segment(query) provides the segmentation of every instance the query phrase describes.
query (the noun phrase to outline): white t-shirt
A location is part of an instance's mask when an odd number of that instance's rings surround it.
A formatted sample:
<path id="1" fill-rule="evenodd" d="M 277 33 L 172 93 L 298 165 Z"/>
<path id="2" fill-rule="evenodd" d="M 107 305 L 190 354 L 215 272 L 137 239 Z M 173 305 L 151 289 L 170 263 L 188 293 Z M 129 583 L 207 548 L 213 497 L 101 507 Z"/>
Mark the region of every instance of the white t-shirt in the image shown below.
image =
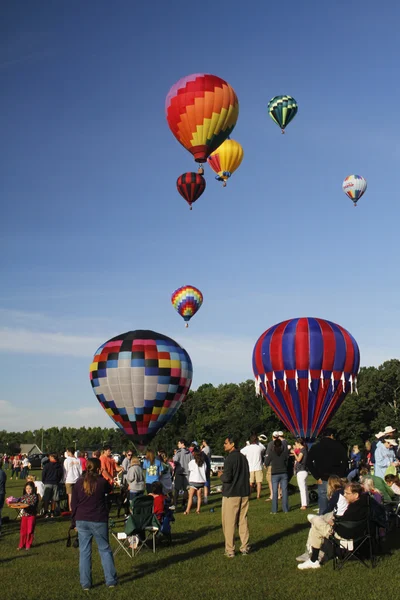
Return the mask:
<path id="1" fill-rule="evenodd" d="M 79 458 L 75 458 L 74 456 L 68 456 L 64 461 L 63 465 L 64 475 L 64 482 L 67 483 L 74 484 L 78 480 L 82 473 L 82 467 Z"/>
<path id="2" fill-rule="evenodd" d="M 247 458 L 249 465 L 249 471 L 252 472 L 257 471 L 261 471 L 263 467 L 262 466 L 262 462 L 263 456 L 265 452 L 265 447 L 261 444 L 250 444 L 241 449 L 241 453 Z"/>
<path id="3" fill-rule="evenodd" d="M 206 478 L 206 465 L 205 461 L 200 468 L 193 458 L 188 465 L 189 477 L 188 475 L 189 483 L 198 483 L 196 484 L 206 483 L 207 479 Z"/>
<path id="4" fill-rule="evenodd" d="M 34 483 L 36 490 L 37 494 L 41 496 L 41 498 L 43 498 L 44 492 L 44 484 L 40 481 L 35 481 Z"/>
<path id="5" fill-rule="evenodd" d="M 345 495 L 340 494 L 339 497 L 338 501 L 336 505 L 337 509 L 336 512 L 336 516 L 343 516 L 343 515 L 347 509 L 348 505 L 348 503 L 344 496 Z"/>

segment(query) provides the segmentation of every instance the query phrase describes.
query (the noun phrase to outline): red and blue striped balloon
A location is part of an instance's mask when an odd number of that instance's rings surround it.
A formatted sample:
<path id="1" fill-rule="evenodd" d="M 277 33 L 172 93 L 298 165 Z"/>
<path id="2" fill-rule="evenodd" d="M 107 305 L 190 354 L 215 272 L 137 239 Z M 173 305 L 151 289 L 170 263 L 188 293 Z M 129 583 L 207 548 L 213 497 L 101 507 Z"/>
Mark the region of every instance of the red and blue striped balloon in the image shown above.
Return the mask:
<path id="1" fill-rule="evenodd" d="M 282 422 L 295 436 L 313 440 L 326 426 L 342 403 L 348 392 L 355 390 L 360 361 L 360 352 L 356 341 L 346 329 L 332 322 L 317 318 L 295 318 L 277 324 L 271 327 L 260 336 L 253 350 L 253 369 L 256 380 L 256 391 L 261 391 L 268 403 Z"/>

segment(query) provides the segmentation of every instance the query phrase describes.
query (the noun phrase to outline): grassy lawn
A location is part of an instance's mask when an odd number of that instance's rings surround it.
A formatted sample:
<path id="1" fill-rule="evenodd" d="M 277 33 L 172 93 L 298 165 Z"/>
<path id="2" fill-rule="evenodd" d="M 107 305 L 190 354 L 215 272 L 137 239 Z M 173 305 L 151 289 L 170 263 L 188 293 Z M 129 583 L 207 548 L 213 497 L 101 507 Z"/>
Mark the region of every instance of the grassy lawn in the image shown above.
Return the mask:
<path id="1" fill-rule="evenodd" d="M 385 554 L 374 571 L 352 561 L 339 572 L 334 572 L 331 563 L 317 571 L 298 571 L 295 557 L 303 552 L 309 526 L 305 512 L 299 510 L 299 498 L 297 494 L 290 496 L 291 511 L 287 514 L 270 515 L 270 503 L 264 502 L 267 490 L 263 490 L 264 496 L 259 502 L 254 498 L 250 501 L 249 516 L 250 540 L 254 552 L 247 556 L 237 555 L 233 560 L 223 557 L 224 545 L 221 527 L 221 494 L 211 496 L 209 504 L 200 515 L 192 514 L 187 517 L 178 511 L 173 526 L 173 542 L 170 546 L 163 542 L 159 543 L 156 555 L 145 549 L 133 560 L 121 551 L 116 557 L 116 566 L 119 577 L 119 586 L 110 590 L 105 587 L 97 550 L 94 548 L 93 573 L 94 588 L 89 592 L 83 592 L 79 584 L 78 561 L 79 550 L 65 547 L 69 521 L 61 518 L 51 521 L 38 518 L 35 543 L 30 552 L 16 550 L 19 537 L 19 522 L 14 521 L 15 513 L 6 507 L 2 516 L 8 515 L 13 520 L 4 525 L 0 543 L 0 599 L 9 600 L 27 597 L 31 600 L 66 600 L 84 597 L 127 599 L 138 598 L 172 600 L 192 596 L 202 600 L 215 599 L 222 600 L 236 598 L 258 600 L 289 598 L 297 600 L 325 600 L 330 597 L 344 600 L 363 597 L 368 600 L 379 600 L 397 587 L 400 552 L 398 532 L 392 533 L 386 543 Z M 21 495 L 21 482 L 8 481 L 7 495 Z"/>

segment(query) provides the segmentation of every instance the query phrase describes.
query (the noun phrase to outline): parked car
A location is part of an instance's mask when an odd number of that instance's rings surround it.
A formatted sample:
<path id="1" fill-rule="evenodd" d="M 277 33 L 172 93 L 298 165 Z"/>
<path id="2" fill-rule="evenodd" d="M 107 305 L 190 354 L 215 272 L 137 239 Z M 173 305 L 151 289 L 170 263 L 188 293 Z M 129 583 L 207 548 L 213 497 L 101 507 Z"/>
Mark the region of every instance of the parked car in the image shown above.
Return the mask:
<path id="1" fill-rule="evenodd" d="M 44 453 L 39 453 L 41 454 L 33 454 L 28 456 L 28 459 L 30 463 L 32 468 L 41 468 L 41 462 L 43 458 L 44 457 L 48 455 Z"/>
<path id="2" fill-rule="evenodd" d="M 219 471 L 223 470 L 224 464 L 224 456 L 212 455 L 210 460 L 211 472 L 213 475 L 217 475 Z"/>

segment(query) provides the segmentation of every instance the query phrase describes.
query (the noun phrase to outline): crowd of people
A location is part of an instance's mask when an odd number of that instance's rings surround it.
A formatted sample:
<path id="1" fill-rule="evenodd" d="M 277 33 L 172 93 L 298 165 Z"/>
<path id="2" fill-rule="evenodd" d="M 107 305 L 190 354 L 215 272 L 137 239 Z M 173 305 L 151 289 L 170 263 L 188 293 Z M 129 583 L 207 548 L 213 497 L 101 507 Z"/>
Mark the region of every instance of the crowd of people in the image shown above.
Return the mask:
<path id="1" fill-rule="evenodd" d="M 388 426 L 362 448 L 354 444 L 349 454 L 336 438 L 334 430 L 326 429 L 321 440 L 310 446 L 302 439 L 296 439 L 293 445 L 288 444 L 282 431 L 275 431 L 269 444 L 266 437 L 252 432 L 246 445 L 240 449 L 236 438 L 228 435 L 224 442 L 224 450 L 227 455 L 219 475 L 222 485 L 222 526 L 225 542 L 225 556 L 235 558 L 235 532 L 238 527 L 241 555 L 249 554 L 251 550 L 247 516 L 251 494 L 255 492 L 257 500 L 261 499 L 265 472 L 269 493 L 265 501 L 270 502 L 271 514 L 277 514 L 280 500 L 283 514 L 289 511 L 290 480 L 295 474 L 300 492 L 300 510 L 307 510 L 309 504 L 308 475 L 315 477 L 318 493 L 318 514 L 307 514 L 310 525 L 305 552 L 297 558 L 301 570 L 319 568 L 327 558 L 324 543 L 331 536 L 346 536 L 340 524 L 347 520 L 360 521 L 365 519 L 371 501 L 379 504 L 391 502 L 400 496 L 400 481 L 396 472 L 400 464 L 398 446 L 394 436 L 396 430 Z M 33 544 L 37 514 L 42 514 L 45 519 L 55 519 L 60 499 L 60 487 L 65 485 L 69 514 L 79 537 L 80 559 L 79 563 L 81 587 L 85 590 L 91 587 L 92 540 L 96 540 L 107 587 L 115 587 L 117 579 L 112 550 L 108 538 L 108 523 L 111 498 L 117 497 L 128 516 L 131 504 L 138 496 L 148 495 L 153 498 L 154 514 L 161 522 L 167 506 L 170 511 L 182 509 L 183 515 L 189 515 L 193 507 L 198 515 L 203 504 L 207 504 L 211 488 L 211 450 L 206 440 L 189 445 L 181 438 L 172 456 L 161 450 L 156 453 L 150 449 L 141 458 L 129 449 L 116 461 L 108 444 L 91 455 L 67 448 L 61 462 L 54 452 L 43 458 L 41 482 L 26 469 L 24 487 L 21 497 L 8 499 L 19 503 L 21 522 L 18 550 L 29 550 Z M 6 497 L 6 468 L 12 468 L 11 480 L 16 472 L 16 458 L 22 465 L 23 457 L 3 457 L 0 461 L 0 533 L 1 529 L 1 511 Z"/>

